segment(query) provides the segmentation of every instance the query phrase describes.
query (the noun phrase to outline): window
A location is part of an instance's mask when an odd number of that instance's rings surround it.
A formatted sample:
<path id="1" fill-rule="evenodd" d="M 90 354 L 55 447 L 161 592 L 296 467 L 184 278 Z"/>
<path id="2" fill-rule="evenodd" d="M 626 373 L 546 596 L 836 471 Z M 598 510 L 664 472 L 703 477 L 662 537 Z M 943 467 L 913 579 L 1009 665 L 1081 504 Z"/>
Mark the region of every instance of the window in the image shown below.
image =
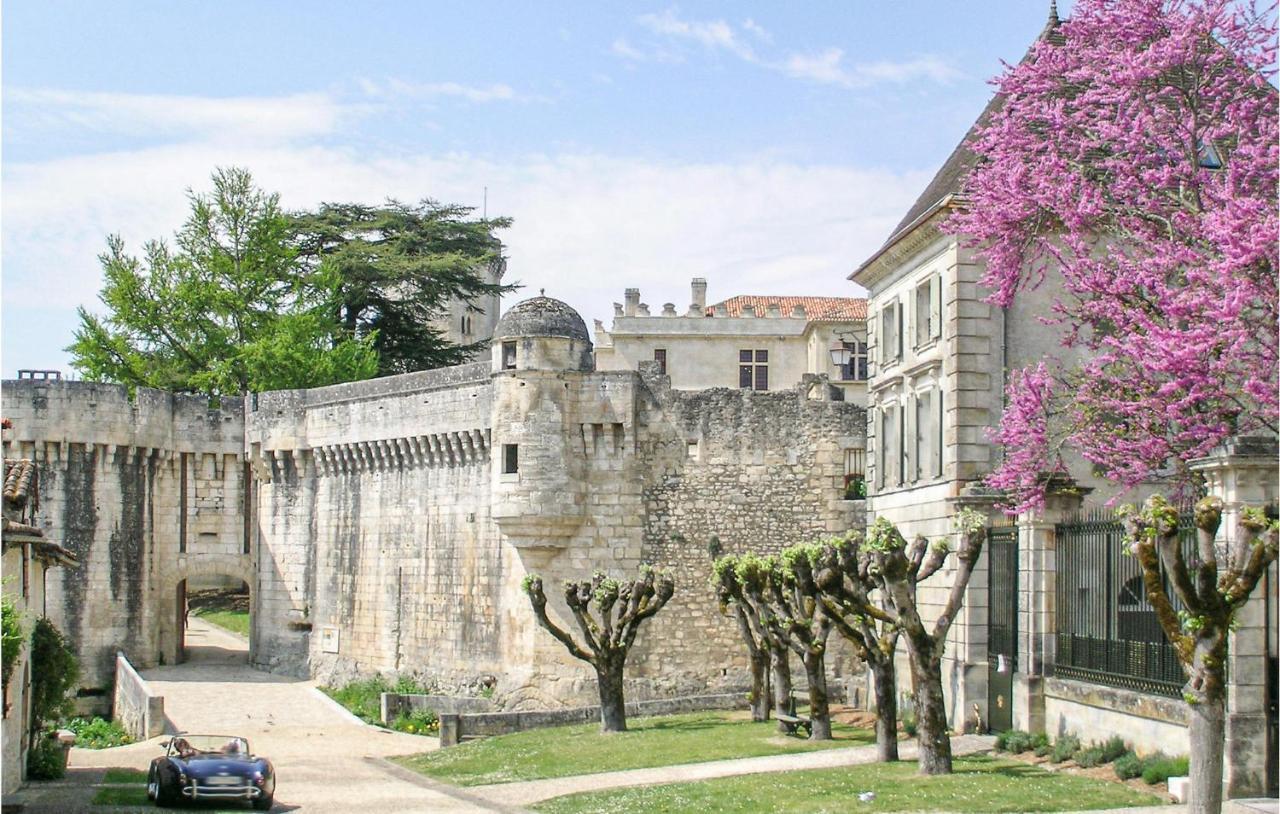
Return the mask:
<path id="1" fill-rule="evenodd" d="M 1201 168 L 1213 170 L 1219 170 L 1224 167 L 1224 163 L 1219 152 L 1212 142 L 1203 141 L 1198 144 L 1199 164 Z"/>
<path id="2" fill-rule="evenodd" d="M 885 306 L 881 313 L 881 337 L 880 362 L 884 364 L 901 359 L 903 350 L 902 326 L 902 307 L 900 301 L 895 300 Z"/>
<path id="3" fill-rule="evenodd" d="M 502 474 L 516 474 L 519 470 L 519 457 L 517 444 L 503 444 L 502 469 Z"/>
<path id="4" fill-rule="evenodd" d="M 897 433 L 895 441 L 897 454 L 895 483 L 900 486 L 906 484 L 906 476 L 908 469 L 908 452 L 906 440 L 906 412 L 905 405 L 901 404 L 897 407 L 896 425 Z"/>
<path id="5" fill-rule="evenodd" d="M 889 471 L 898 457 L 895 445 L 897 437 L 896 421 L 897 409 L 894 405 L 882 408 L 880 432 L 878 440 L 878 456 L 877 483 L 882 487 L 893 483 L 896 477 Z"/>
<path id="6" fill-rule="evenodd" d="M 944 439 L 943 435 L 944 415 L 943 392 L 939 389 L 936 393 L 935 419 L 933 425 L 934 439 L 934 447 L 931 460 L 931 473 L 933 477 L 941 477 L 943 473 L 943 455 Z"/>
<path id="7" fill-rule="evenodd" d="M 760 391 L 768 391 L 768 351 L 760 349 L 745 349 L 739 351 L 739 387 L 743 389 L 750 389 Z"/>
<path id="8" fill-rule="evenodd" d="M 654 349 L 654 361 L 658 363 L 660 375 L 667 375 L 667 353 L 666 349 Z"/>
<path id="9" fill-rule="evenodd" d="M 472 323 L 470 315 L 465 315 L 461 317 L 461 323 L 460 328 L 463 336 L 467 336 L 471 334 L 472 330 Z"/>
<path id="10" fill-rule="evenodd" d="M 844 499 L 849 500 L 866 499 L 865 469 L 865 449 L 846 449 L 845 454 Z"/>
<path id="11" fill-rule="evenodd" d="M 926 461 L 931 460 L 933 446 L 933 434 L 932 429 L 933 413 L 931 409 L 932 391 L 917 393 L 915 401 L 915 456 L 914 479 L 918 481 L 929 476 L 932 471 L 931 466 L 926 466 Z"/>
<path id="12" fill-rule="evenodd" d="M 512 341 L 504 341 L 502 344 L 502 370 L 511 370 L 516 368 L 516 342 Z"/>
<path id="13" fill-rule="evenodd" d="M 915 307 L 914 346 L 918 348 L 940 337 L 941 333 L 941 278 L 935 274 L 915 288 Z"/>
<path id="14" fill-rule="evenodd" d="M 859 341 L 843 341 L 843 346 L 850 351 L 850 361 L 846 364 L 840 366 L 840 381 L 865 381 L 868 377 L 868 350 L 867 343 Z"/>

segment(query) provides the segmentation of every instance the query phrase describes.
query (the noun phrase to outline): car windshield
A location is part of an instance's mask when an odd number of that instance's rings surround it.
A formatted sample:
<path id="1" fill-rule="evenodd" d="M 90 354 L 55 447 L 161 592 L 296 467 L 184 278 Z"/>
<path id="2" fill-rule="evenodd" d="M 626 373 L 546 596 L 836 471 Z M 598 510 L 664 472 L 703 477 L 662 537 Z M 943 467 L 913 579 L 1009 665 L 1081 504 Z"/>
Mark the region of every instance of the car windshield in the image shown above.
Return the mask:
<path id="1" fill-rule="evenodd" d="M 245 739 L 239 737 L 222 735 L 200 735 L 185 734 L 176 736 L 170 741 L 169 754 L 185 757 L 201 754 L 213 754 L 246 756 L 250 754 L 248 743 Z"/>

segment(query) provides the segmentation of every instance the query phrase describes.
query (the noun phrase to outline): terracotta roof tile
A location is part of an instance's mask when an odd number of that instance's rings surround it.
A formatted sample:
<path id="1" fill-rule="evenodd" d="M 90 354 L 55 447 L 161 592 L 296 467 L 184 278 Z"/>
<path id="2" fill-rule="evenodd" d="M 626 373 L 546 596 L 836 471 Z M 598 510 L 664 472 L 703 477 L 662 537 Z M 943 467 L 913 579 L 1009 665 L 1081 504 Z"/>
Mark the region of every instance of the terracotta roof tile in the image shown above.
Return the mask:
<path id="1" fill-rule="evenodd" d="M 30 500 L 33 509 L 37 508 L 38 500 L 38 469 L 31 459 L 6 460 L 3 489 L 3 496 L 6 507 L 18 509 L 25 508 Z"/>
<path id="2" fill-rule="evenodd" d="M 803 306 L 808 321 L 827 320 L 865 320 L 867 313 L 867 300 L 858 298 L 796 296 L 766 296 L 740 295 L 706 307 L 707 315 L 713 315 L 717 307 L 721 305 L 725 306 L 729 316 L 736 317 L 741 316 L 744 306 L 753 306 L 756 316 L 765 317 L 770 306 L 777 305 L 783 317 L 789 317 L 796 305 Z"/>

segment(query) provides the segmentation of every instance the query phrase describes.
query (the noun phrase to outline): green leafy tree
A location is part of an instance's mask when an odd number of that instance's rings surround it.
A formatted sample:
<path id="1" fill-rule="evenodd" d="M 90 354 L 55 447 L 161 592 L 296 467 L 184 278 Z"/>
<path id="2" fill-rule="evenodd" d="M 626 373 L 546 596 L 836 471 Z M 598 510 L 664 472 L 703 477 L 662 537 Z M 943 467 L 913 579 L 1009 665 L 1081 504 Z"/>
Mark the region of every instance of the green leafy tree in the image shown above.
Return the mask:
<path id="1" fill-rule="evenodd" d="M 322 271 L 334 315 L 348 336 L 371 339 L 379 357 L 378 375 L 389 375 L 464 363 L 485 347 L 484 343 L 457 346 L 448 341 L 436 323 L 450 301 L 461 300 L 478 311 L 484 298 L 513 291 L 517 287 L 499 283 L 503 266 L 502 245 L 493 232 L 510 226 L 510 218 L 469 220 L 473 208 L 425 200 L 415 206 L 391 200 L 379 207 L 351 204 L 324 204 L 316 211 L 295 214 L 289 218 L 289 232 L 303 265 L 312 277 Z"/>
<path id="2" fill-rule="evenodd" d="M 7 687 L 25 641 L 22 614 L 10 594 L 4 594 L 0 599 L 0 654 L 2 654 L 3 678 L 3 688 L 7 705 Z"/>
<path id="3" fill-rule="evenodd" d="M 100 257 L 106 281 L 99 297 L 106 311 L 101 316 L 79 308 L 80 324 L 70 348 L 74 365 L 86 379 L 165 389 L 227 394 L 277 388 L 308 387 L 372 377 L 378 368 L 372 337 L 345 336 L 335 320 L 324 276 L 307 281 L 299 276 L 297 254 L 290 242 L 289 221 L 279 208 L 278 196 L 257 189 L 247 169 L 216 169 L 211 193 L 189 193 L 191 213 L 171 245 L 160 239 L 145 243 L 141 257 L 129 254 L 118 234 L 108 237 L 107 250 Z"/>

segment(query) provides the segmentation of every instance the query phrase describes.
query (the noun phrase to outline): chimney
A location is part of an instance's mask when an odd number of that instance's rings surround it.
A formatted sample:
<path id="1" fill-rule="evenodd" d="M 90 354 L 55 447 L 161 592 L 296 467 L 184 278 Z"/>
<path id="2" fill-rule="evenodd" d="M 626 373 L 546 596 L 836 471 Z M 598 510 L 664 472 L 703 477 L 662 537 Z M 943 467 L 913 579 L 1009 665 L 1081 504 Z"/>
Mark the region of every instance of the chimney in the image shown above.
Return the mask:
<path id="1" fill-rule="evenodd" d="M 706 297 L 707 283 L 705 278 L 693 278 L 691 282 L 691 310 L 695 308 L 700 312 L 704 311 L 706 304 Z"/>
<path id="2" fill-rule="evenodd" d="M 647 303 L 639 303 L 638 306 L 637 316 L 650 316 L 650 312 L 649 307 Z"/>
<path id="3" fill-rule="evenodd" d="M 624 311 L 624 315 L 630 317 L 636 315 L 640 297 L 640 292 L 638 288 L 627 288 L 624 297 L 625 302 Z"/>
<path id="4" fill-rule="evenodd" d="M 667 317 L 675 317 L 676 313 L 674 303 L 664 303 L 662 312 L 662 316 Z"/>
<path id="5" fill-rule="evenodd" d="M 616 317 L 622 316 L 624 315 L 622 303 L 613 303 L 614 315 Z"/>

